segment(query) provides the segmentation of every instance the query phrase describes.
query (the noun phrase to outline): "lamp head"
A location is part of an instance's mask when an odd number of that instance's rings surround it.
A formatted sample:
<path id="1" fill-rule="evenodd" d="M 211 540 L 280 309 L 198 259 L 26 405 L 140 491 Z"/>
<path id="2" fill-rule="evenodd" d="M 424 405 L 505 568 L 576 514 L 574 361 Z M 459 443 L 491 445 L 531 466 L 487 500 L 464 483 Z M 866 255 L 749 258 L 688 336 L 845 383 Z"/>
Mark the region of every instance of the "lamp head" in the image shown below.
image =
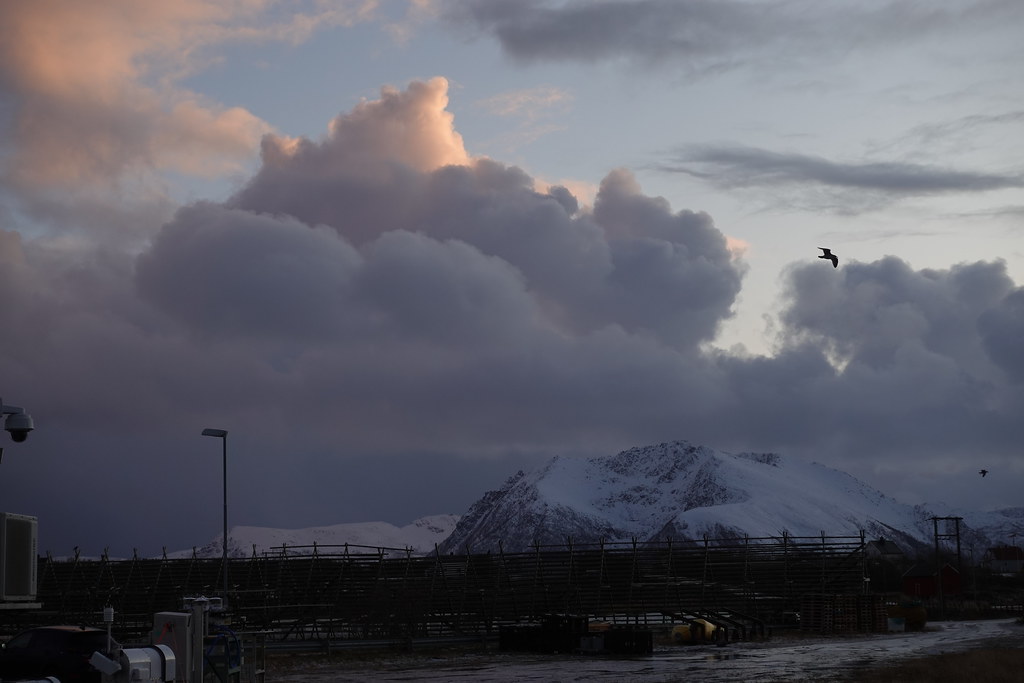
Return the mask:
<path id="1" fill-rule="evenodd" d="M 207 428 L 202 431 L 202 435 L 206 436 L 222 438 L 226 437 L 228 433 L 226 430 L 209 428 Z"/>

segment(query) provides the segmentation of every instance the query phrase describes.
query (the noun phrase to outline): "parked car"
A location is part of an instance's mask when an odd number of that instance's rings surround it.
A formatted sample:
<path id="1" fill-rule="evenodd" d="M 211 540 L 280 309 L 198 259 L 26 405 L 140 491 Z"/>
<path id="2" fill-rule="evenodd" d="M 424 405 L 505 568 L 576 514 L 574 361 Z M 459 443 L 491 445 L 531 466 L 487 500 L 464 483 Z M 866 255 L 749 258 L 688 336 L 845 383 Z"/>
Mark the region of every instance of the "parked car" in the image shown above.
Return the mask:
<path id="1" fill-rule="evenodd" d="M 63 683 L 99 683 L 102 675 L 88 663 L 94 651 L 107 651 L 107 632 L 97 628 L 63 625 L 33 628 L 19 633 L 0 647 L 0 679 L 11 680 L 52 676 L 58 678 Z"/>

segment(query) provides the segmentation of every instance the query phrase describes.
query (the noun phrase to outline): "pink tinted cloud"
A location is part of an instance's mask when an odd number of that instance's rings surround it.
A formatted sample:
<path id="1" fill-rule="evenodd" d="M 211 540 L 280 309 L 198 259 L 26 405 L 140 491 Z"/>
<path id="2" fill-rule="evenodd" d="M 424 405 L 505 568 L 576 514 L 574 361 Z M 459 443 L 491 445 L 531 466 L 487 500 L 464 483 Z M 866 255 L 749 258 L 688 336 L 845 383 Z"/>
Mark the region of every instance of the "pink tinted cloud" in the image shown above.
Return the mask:
<path id="1" fill-rule="evenodd" d="M 171 2 L 39 0 L 0 4 L 0 90 L 14 102 L 7 176 L 22 186 L 93 185 L 115 182 L 124 173 L 147 167 L 210 175 L 230 170 L 254 154 L 261 136 L 270 130 L 270 126 L 246 110 L 208 101 L 176 85 L 182 76 L 199 67 L 203 47 L 228 40 L 304 40 L 318 25 L 352 23 L 365 17 L 373 3 L 345 4 L 340 7 L 321 7 L 309 13 L 295 12 L 276 22 L 269 14 L 275 3 L 264 0 L 178 0 Z"/>
<path id="2" fill-rule="evenodd" d="M 447 165 L 466 165 L 470 161 L 460 134 L 455 131 L 453 114 L 447 110 L 448 101 L 448 81 L 440 76 L 425 82 L 412 82 L 404 92 L 390 86 L 382 88 L 380 100 L 360 103 L 351 113 L 340 116 L 332 121 L 330 131 L 333 143 L 360 162 L 398 161 L 418 171 L 429 171 Z"/>
<path id="3" fill-rule="evenodd" d="M 412 82 L 405 91 L 390 86 L 382 87 L 380 99 L 360 102 L 351 112 L 339 115 L 330 122 L 327 139 L 321 144 L 309 140 L 270 134 L 263 139 L 263 163 L 270 167 L 313 167 L 317 173 L 331 175 L 355 175 L 380 179 L 389 175 L 389 168 L 396 163 L 419 172 L 428 172 L 444 166 L 471 164 L 471 159 L 465 148 L 462 136 L 455 130 L 453 114 L 448 111 L 448 81 L 440 76 L 425 82 Z"/>

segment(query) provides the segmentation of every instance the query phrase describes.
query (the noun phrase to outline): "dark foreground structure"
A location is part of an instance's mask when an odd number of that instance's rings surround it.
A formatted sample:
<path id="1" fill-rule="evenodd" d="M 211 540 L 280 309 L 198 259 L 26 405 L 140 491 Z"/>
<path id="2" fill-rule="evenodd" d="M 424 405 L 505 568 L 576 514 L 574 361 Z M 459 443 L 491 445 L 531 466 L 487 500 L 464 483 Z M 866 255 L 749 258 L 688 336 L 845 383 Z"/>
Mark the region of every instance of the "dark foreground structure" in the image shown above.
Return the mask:
<path id="1" fill-rule="evenodd" d="M 788 626 L 830 632 L 865 632 L 885 629 L 885 609 L 880 597 L 867 595 L 865 537 L 782 537 L 583 544 L 533 547 L 529 552 L 414 555 L 409 549 L 338 546 L 284 547 L 265 554 L 229 560 L 229 607 L 236 630 L 261 633 L 274 646 L 319 643 L 326 648 L 368 641 L 409 642 L 420 639 L 497 637 L 501 629 L 549 622 L 553 615 L 620 627 L 671 629 L 673 625 L 703 620 L 721 629 L 718 637 L 730 640 L 762 637 L 773 628 Z M 97 623 L 104 607 L 115 608 L 114 630 L 124 638 L 147 636 L 155 612 L 181 610 L 185 597 L 221 594 L 222 559 L 55 559 L 49 556 L 38 561 L 38 610 L 5 611 L 5 632 L 42 623 Z"/>

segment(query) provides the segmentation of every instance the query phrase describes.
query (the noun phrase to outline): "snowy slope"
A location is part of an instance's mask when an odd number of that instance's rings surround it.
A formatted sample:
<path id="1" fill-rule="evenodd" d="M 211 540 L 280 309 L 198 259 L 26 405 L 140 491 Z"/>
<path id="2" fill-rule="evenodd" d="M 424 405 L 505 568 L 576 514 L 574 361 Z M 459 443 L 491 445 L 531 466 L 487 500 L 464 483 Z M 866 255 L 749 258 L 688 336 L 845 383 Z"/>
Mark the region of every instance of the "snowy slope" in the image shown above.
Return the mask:
<path id="1" fill-rule="evenodd" d="M 535 543 L 562 545 L 570 537 L 575 542 L 637 540 L 740 537 L 819 536 L 858 535 L 863 529 L 869 538 L 883 537 L 915 547 L 927 547 L 933 543 L 933 513 L 925 507 L 902 504 L 843 472 L 819 464 L 773 454 L 727 453 L 681 441 L 631 449 L 610 457 L 582 458 L 556 457 L 541 469 L 513 476 L 500 490 L 487 493 L 463 516 L 451 537 L 441 545 L 442 552 L 497 550 L 499 541 L 506 552 L 525 550 Z M 966 520 L 961 535 L 964 542 L 984 544 L 990 541 Z"/>
<path id="2" fill-rule="evenodd" d="M 599 541 L 741 537 L 818 536 L 858 535 L 862 529 L 870 539 L 889 538 L 909 550 L 933 548 L 934 517 L 961 516 L 961 547 L 982 548 L 1011 541 L 1012 534 L 1024 535 L 1024 507 L 992 512 L 953 511 L 942 506 L 913 506 L 900 503 L 844 472 L 815 463 L 774 454 L 728 453 L 681 441 L 631 449 L 610 457 L 578 458 L 556 457 L 537 470 L 512 476 L 501 489 L 485 493 L 461 518 L 455 515 L 427 516 L 401 528 L 381 521 L 290 530 L 240 526 L 230 529 L 231 556 L 248 556 L 286 545 L 290 552 L 309 552 L 296 546 L 356 545 L 410 549 L 418 555 L 433 552 L 437 543 L 441 552 L 485 552 L 489 550 L 522 551 L 535 544 L 563 545 L 569 537 L 578 543 Z M 200 557 L 220 557 L 220 536 L 195 551 Z M 168 557 L 189 557 L 193 551 L 187 548 Z"/>
<path id="3" fill-rule="evenodd" d="M 323 546 L 340 546 L 346 544 L 362 546 L 404 549 L 411 548 L 414 554 L 424 554 L 435 550 L 435 544 L 440 543 L 452 532 L 458 520 L 458 515 L 445 514 L 424 517 L 402 527 L 383 522 L 350 523 L 300 529 L 280 529 L 246 526 L 237 526 L 229 529 L 229 554 L 233 557 L 250 557 L 254 551 L 259 555 L 273 548 L 288 547 L 288 552 L 303 553 L 313 552 L 311 546 L 316 543 L 320 552 L 341 552 L 338 548 L 329 549 Z M 213 541 L 195 550 L 197 557 L 220 557 L 222 553 L 222 535 L 218 535 Z M 190 557 L 194 550 L 188 549 L 167 554 L 169 558 Z"/>

